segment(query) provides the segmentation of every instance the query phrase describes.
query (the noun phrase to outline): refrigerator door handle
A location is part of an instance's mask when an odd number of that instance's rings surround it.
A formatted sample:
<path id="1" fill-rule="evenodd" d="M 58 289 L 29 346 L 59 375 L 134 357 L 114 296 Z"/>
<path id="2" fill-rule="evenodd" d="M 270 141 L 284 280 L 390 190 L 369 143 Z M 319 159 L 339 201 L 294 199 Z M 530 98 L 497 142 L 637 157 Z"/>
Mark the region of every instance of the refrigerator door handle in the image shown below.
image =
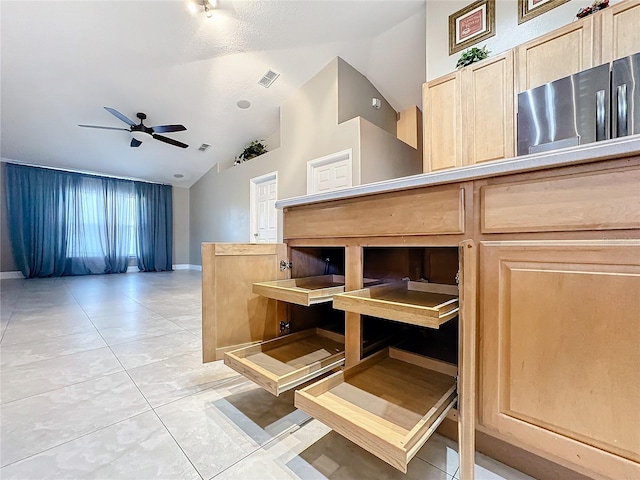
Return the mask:
<path id="1" fill-rule="evenodd" d="M 596 141 L 604 140 L 607 138 L 606 131 L 606 108 L 605 103 L 606 97 L 604 89 L 596 92 Z"/>
<path id="2" fill-rule="evenodd" d="M 616 137 L 620 137 L 628 135 L 628 114 L 627 91 L 627 84 L 619 84 L 616 89 L 616 113 L 615 117 L 616 121 Z"/>

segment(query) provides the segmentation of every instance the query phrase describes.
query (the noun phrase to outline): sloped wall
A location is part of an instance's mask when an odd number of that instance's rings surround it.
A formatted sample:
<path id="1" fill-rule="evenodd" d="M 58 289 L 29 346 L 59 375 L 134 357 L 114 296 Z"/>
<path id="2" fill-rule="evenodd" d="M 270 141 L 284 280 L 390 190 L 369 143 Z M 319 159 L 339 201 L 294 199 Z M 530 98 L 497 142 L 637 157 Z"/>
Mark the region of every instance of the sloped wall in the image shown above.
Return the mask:
<path id="1" fill-rule="evenodd" d="M 398 167 L 397 163 L 404 158 L 408 165 L 413 165 L 416 151 L 395 138 L 396 113 L 370 82 L 341 59 L 337 57 L 284 102 L 280 110 L 280 147 L 242 164 L 224 169 L 215 166 L 190 188 L 190 264 L 201 264 L 200 244 L 204 241 L 235 242 L 250 242 L 250 179 L 276 171 L 278 172 L 278 197 L 283 199 L 307 194 L 307 161 L 352 148 L 353 178 L 371 181 L 396 177 L 414 169 L 400 169 L 400 174 L 394 174 L 393 169 Z M 364 99 L 376 91 L 385 105 L 382 115 L 371 116 L 371 100 L 350 100 L 352 96 L 357 97 L 356 92 L 366 92 Z M 362 160 L 361 121 L 366 122 L 364 143 L 373 142 L 367 153 L 367 159 Z M 341 101 L 350 104 L 343 109 L 345 122 L 338 123 Z M 282 212 L 279 213 L 280 242 L 282 227 Z M 367 171 L 360 172 L 361 161 L 366 165 Z M 386 155 L 402 156 L 387 160 Z M 361 118 L 371 118 L 377 125 Z"/>

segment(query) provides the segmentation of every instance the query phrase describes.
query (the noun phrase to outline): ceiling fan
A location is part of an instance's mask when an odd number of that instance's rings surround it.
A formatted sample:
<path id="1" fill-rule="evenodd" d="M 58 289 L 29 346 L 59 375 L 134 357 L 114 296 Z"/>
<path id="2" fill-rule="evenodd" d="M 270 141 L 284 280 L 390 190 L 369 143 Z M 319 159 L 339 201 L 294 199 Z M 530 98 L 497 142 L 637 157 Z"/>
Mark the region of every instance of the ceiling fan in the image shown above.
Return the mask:
<path id="1" fill-rule="evenodd" d="M 127 131 L 131 133 L 132 139 L 130 145 L 132 147 L 139 147 L 143 141 L 151 138 L 182 148 L 187 148 L 189 145 L 157 133 L 167 133 L 188 130 L 182 125 L 162 125 L 150 127 L 143 125 L 143 121 L 147 118 L 146 114 L 140 112 L 136 115 L 140 122 L 139 124 L 136 124 L 126 116 L 114 109 L 109 107 L 103 107 L 110 113 L 128 125 L 130 128 L 109 127 L 105 126 L 85 125 L 77 125 L 81 127 L 101 129 Z"/>

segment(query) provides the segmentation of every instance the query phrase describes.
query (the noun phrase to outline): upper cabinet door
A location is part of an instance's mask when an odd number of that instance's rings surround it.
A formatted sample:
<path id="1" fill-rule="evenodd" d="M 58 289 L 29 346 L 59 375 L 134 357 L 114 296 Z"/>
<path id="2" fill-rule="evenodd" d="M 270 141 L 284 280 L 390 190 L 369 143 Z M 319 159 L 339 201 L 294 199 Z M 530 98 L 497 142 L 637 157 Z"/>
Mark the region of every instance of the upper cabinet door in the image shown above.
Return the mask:
<path id="1" fill-rule="evenodd" d="M 605 63 L 623 57 L 634 54 L 640 51 L 640 0 L 628 0 L 605 9 L 602 13 L 602 62 Z"/>
<path id="2" fill-rule="evenodd" d="M 514 156 L 514 91 L 513 50 L 504 53 L 465 68 L 462 73 L 464 146 L 464 163 L 470 164 L 506 158 Z"/>
<path id="3" fill-rule="evenodd" d="M 518 93 L 573 74 L 598 64 L 599 57 L 594 46 L 594 17 L 592 16 L 562 27 L 521 45 L 516 49 L 518 70 L 517 89 Z"/>
<path id="4" fill-rule="evenodd" d="M 423 109 L 425 138 L 424 145 L 423 170 L 429 172 L 455 167 L 462 165 L 462 150 L 460 76 L 460 72 L 455 72 L 423 85 Z"/>

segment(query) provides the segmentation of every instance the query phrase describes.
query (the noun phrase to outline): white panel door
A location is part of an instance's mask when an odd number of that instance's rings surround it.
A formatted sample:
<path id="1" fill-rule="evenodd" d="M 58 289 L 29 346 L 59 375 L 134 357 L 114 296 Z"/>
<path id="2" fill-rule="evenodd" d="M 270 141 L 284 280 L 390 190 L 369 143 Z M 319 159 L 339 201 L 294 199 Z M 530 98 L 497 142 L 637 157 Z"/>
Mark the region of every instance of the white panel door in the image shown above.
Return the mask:
<path id="1" fill-rule="evenodd" d="M 352 167 L 351 150 L 347 150 L 308 162 L 308 194 L 327 192 L 352 186 Z"/>
<path id="2" fill-rule="evenodd" d="M 275 205 L 277 198 L 277 177 L 274 173 L 265 176 L 256 178 L 251 180 L 251 193 L 252 241 L 258 243 L 273 243 L 277 242 L 278 227 L 277 222 L 277 212 Z"/>

